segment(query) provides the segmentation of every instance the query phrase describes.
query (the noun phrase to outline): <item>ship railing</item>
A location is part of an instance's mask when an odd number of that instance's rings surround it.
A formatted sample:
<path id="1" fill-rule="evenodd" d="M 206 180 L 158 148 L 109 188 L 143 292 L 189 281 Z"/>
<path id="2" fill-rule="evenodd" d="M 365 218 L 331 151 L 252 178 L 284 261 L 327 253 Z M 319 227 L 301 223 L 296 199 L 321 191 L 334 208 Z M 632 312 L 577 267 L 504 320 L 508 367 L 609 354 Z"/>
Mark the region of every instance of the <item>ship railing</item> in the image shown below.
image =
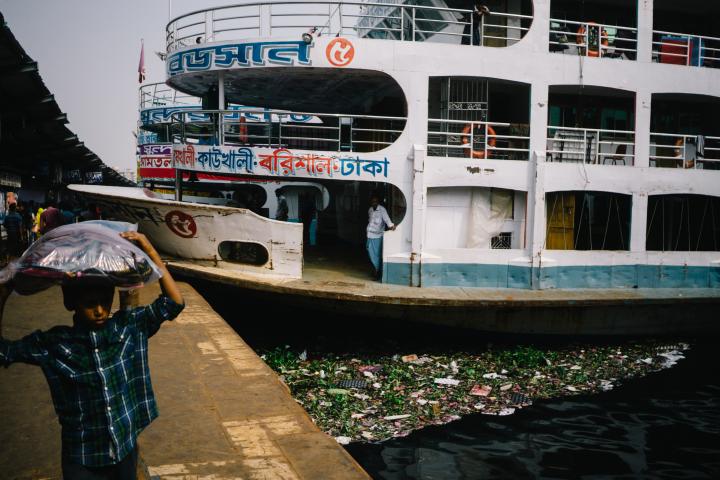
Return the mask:
<path id="1" fill-rule="evenodd" d="M 637 29 L 624 26 L 575 21 L 550 18 L 550 37 L 549 42 L 551 51 L 590 57 L 623 58 L 635 60 L 637 53 Z"/>
<path id="2" fill-rule="evenodd" d="M 634 131 L 579 128 L 555 126 L 548 126 L 546 153 L 548 162 L 570 162 L 603 165 L 634 165 L 635 135 Z"/>
<path id="3" fill-rule="evenodd" d="M 716 170 L 720 169 L 720 137 L 714 136 L 656 133 L 650 133 L 650 165 L 654 167 L 669 168 L 702 169 Z"/>
<path id="4" fill-rule="evenodd" d="M 191 106 L 200 105 L 201 98 L 185 94 L 174 89 L 168 86 L 164 83 L 143 84 L 139 89 L 139 105 L 140 109 L 159 107 L 176 106 Z"/>
<path id="5" fill-rule="evenodd" d="M 209 145 L 225 145 L 276 148 L 301 149 L 344 152 L 372 152 L 381 150 L 393 144 L 403 132 L 406 122 L 406 117 L 376 116 L 296 112 L 277 110 L 197 110 L 190 112 L 177 112 L 172 115 L 172 143 L 193 143 Z"/>
<path id="6" fill-rule="evenodd" d="M 520 160 L 527 161 L 530 157 L 530 146 L 529 128 L 528 124 L 442 119 L 428 119 L 428 156 L 470 158 L 483 158 L 503 160 Z"/>
<path id="7" fill-rule="evenodd" d="M 720 68 L 720 38 L 708 36 L 653 30 L 652 56 L 653 62 L 690 66 Z"/>
<path id="8" fill-rule="evenodd" d="M 412 5 L 391 2 L 331 1 L 312 1 L 290 0 L 275 2 L 260 2 L 225 6 L 194 11 L 175 18 L 166 26 L 166 48 L 169 53 L 186 46 L 224 40 L 280 35 L 302 37 L 304 33 L 313 36 L 326 35 L 413 41 L 434 41 L 457 44 L 478 44 L 478 35 L 480 44 L 491 46 L 500 42 L 510 45 L 520 40 L 529 29 L 533 16 L 502 12 L 491 12 L 476 21 L 471 10 L 442 7 Z"/>

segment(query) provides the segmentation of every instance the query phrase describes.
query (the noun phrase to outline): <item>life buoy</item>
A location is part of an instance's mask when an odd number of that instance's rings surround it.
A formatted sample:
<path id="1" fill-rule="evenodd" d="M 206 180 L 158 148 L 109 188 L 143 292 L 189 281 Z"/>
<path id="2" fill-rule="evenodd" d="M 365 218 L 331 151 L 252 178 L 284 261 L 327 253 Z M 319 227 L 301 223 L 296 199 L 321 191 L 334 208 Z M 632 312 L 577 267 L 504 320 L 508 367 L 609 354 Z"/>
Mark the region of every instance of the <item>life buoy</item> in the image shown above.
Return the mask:
<path id="1" fill-rule="evenodd" d="M 593 57 L 597 57 L 601 56 L 601 44 L 604 48 L 609 46 L 607 31 L 594 22 L 588 22 L 588 33 L 587 37 L 588 43 L 588 56 Z M 576 43 L 581 46 L 581 52 L 584 56 L 585 37 L 586 29 L 584 24 L 577 29 Z M 597 37 L 599 33 L 600 38 Z"/>
<path id="2" fill-rule="evenodd" d="M 239 120 L 239 138 L 241 142 L 246 143 L 247 143 L 248 139 L 248 129 L 246 124 L 246 120 L 245 116 L 241 116 Z"/>
<path id="3" fill-rule="evenodd" d="M 472 148 L 468 148 L 468 156 L 481 159 L 485 158 L 489 158 L 492 152 L 487 149 L 487 146 L 494 147 L 496 146 L 496 133 L 490 125 L 487 125 L 487 130 L 486 149 L 480 150 L 472 150 Z M 467 146 L 470 142 L 470 134 L 474 126 L 483 128 L 483 124 L 477 124 L 469 123 L 463 128 L 462 132 L 461 143 Z"/>

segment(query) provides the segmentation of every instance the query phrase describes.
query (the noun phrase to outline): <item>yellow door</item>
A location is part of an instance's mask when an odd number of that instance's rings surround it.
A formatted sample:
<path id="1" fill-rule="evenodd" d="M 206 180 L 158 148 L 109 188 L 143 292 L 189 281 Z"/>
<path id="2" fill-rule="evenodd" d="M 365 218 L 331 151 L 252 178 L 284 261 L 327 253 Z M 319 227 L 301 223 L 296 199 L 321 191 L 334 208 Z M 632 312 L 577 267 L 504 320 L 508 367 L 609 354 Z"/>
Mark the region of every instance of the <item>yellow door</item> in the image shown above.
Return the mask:
<path id="1" fill-rule="evenodd" d="M 575 197 L 573 192 L 558 192 L 554 193 L 548 193 L 546 198 L 547 220 L 547 226 L 546 249 L 553 250 L 570 250 L 574 249 L 574 237 Z"/>

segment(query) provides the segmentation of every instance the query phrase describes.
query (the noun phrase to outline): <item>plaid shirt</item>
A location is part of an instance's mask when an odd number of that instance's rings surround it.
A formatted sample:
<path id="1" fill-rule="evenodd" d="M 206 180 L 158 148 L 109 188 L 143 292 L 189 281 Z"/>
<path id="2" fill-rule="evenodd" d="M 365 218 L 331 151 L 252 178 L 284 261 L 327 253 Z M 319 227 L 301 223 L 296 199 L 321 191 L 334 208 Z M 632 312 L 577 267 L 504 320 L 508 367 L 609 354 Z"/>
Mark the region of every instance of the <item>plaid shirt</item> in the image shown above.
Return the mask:
<path id="1" fill-rule="evenodd" d="M 17 341 L 0 340 L 0 365 L 7 366 L 14 362 L 22 362 L 41 366 L 49 385 L 55 409 L 62 427 L 63 456 L 71 462 L 89 466 L 103 466 L 117 463 L 135 447 L 137 436 L 158 414 L 148 367 L 148 339 L 158 331 L 162 322 L 174 319 L 184 307 L 162 295 L 150 305 L 115 313 L 100 330 L 89 330 L 78 325 L 73 327 L 59 326 L 44 332 L 37 331 Z"/>

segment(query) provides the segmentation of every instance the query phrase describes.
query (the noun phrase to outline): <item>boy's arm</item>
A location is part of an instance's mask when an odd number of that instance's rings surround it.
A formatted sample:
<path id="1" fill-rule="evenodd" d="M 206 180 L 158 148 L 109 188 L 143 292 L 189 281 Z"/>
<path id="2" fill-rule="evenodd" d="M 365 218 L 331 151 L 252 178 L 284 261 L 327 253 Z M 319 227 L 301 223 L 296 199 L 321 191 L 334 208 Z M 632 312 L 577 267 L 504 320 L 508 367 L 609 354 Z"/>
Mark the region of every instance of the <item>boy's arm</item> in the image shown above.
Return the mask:
<path id="1" fill-rule="evenodd" d="M 145 235 L 141 233 L 133 231 L 129 231 L 119 234 L 124 238 L 128 240 L 137 242 L 138 246 L 146 253 L 162 272 L 162 276 L 159 281 L 163 294 L 179 305 L 184 305 L 184 300 L 176 283 L 166 267 L 160 256 Z"/>

